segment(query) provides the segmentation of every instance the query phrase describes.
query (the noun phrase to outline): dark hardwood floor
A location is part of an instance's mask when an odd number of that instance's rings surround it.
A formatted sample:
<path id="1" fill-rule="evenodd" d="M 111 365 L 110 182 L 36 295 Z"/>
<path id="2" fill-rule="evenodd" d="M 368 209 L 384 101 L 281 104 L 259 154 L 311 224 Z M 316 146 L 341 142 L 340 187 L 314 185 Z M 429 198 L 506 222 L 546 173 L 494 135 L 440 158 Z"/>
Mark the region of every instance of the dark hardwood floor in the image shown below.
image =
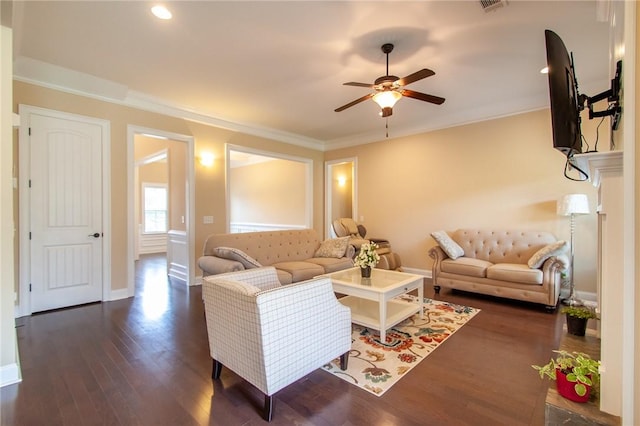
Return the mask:
<path id="1" fill-rule="evenodd" d="M 211 369 L 200 287 L 187 288 L 181 283 L 166 279 L 164 257 L 150 255 L 139 262 L 136 277 L 136 296 L 130 299 L 89 305 L 17 319 L 17 332 L 23 382 L 1 388 L 1 425 L 249 425 L 264 423 L 258 412 L 264 399 L 259 392 L 227 369 L 223 369 L 221 380 L 212 384 Z M 561 337 L 563 320 L 558 314 L 548 314 L 538 306 L 443 290 L 437 298 L 482 309 L 480 313 L 416 367 L 382 397 L 376 397 L 319 369 L 276 394 L 274 425 L 544 425 L 544 403 L 548 382 L 541 380 L 530 365 L 546 363 Z M 425 296 L 434 297 L 433 286 L 426 284 Z"/>

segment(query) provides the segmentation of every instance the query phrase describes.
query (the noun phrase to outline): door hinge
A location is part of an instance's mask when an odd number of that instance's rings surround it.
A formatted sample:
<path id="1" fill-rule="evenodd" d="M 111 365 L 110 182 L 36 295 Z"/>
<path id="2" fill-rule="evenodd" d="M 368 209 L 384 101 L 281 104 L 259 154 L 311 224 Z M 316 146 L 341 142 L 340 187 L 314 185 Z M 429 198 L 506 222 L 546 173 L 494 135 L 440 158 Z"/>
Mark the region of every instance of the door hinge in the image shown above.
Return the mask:
<path id="1" fill-rule="evenodd" d="M 28 186 L 30 189 L 32 185 L 31 179 L 29 179 Z"/>
<path id="2" fill-rule="evenodd" d="M 33 233 L 29 232 L 29 240 L 33 239 L 32 238 L 32 234 Z"/>
<path id="3" fill-rule="evenodd" d="M 31 136 L 31 129 L 29 126 L 28 131 L 28 135 Z"/>
<path id="4" fill-rule="evenodd" d="M 29 292 L 33 291 L 32 290 L 32 285 L 30 282 L 29 287 Z"/>

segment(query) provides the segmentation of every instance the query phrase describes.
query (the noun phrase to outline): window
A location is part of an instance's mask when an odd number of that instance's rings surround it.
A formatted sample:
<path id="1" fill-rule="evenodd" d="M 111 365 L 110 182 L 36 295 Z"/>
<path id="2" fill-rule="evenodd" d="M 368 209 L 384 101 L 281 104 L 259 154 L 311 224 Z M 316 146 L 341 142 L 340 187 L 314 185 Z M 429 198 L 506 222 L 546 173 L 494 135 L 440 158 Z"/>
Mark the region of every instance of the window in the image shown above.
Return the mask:
<path id="1" fill-rule="evenodd" d="M 143 183 L 143 225 L 144 233 L 166 233 L 168 226 L 168 215 L 167 206 L 168 192 L 166 184 L 155 184 Z"/>

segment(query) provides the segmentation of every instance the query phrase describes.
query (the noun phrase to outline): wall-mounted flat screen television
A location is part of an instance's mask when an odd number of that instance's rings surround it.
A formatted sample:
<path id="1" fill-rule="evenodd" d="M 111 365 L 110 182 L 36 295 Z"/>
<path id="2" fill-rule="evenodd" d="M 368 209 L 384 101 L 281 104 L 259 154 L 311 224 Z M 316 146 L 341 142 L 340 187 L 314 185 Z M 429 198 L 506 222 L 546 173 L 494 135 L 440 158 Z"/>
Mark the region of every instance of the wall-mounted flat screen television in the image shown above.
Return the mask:
<path id="1" fill-rule="evenodd" d="M 569 157 L 582 152 L 580 113 L 580 104 L 573 63 L 561 38 L 551 30 L 545 30 L 545 35 L 547 59 L 549 89 L 553 137 L 553 146 Z"/>

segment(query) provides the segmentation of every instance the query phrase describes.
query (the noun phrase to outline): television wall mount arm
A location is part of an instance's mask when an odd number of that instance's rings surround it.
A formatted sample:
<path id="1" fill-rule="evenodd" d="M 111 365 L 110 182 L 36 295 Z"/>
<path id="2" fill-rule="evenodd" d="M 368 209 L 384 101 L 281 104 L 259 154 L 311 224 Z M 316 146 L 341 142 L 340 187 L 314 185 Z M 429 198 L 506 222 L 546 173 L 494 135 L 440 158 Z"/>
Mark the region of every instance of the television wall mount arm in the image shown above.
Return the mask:
<path id="1" fill-rule="evenodd" d="M 589 113 L 589 119 L 600 117 L 612 116 L 612 129 L 617 130 L 623 108 L 620 105 L 620 99 L 619 95 L 621 87 L 622 60 L 619 60 L 616 65 L 616 72 L 614 77 L 611 81 L 611 87 L 607 90 L 595 95 L 591 97 L 581 96 L 579 98 L 581 109 L 584 108 L 584 103 L 586 102 Z M 607 99 L 610 104 L 606 110 L 600 111 L 593 111 L 593 104 L 605 99 Z"/>

